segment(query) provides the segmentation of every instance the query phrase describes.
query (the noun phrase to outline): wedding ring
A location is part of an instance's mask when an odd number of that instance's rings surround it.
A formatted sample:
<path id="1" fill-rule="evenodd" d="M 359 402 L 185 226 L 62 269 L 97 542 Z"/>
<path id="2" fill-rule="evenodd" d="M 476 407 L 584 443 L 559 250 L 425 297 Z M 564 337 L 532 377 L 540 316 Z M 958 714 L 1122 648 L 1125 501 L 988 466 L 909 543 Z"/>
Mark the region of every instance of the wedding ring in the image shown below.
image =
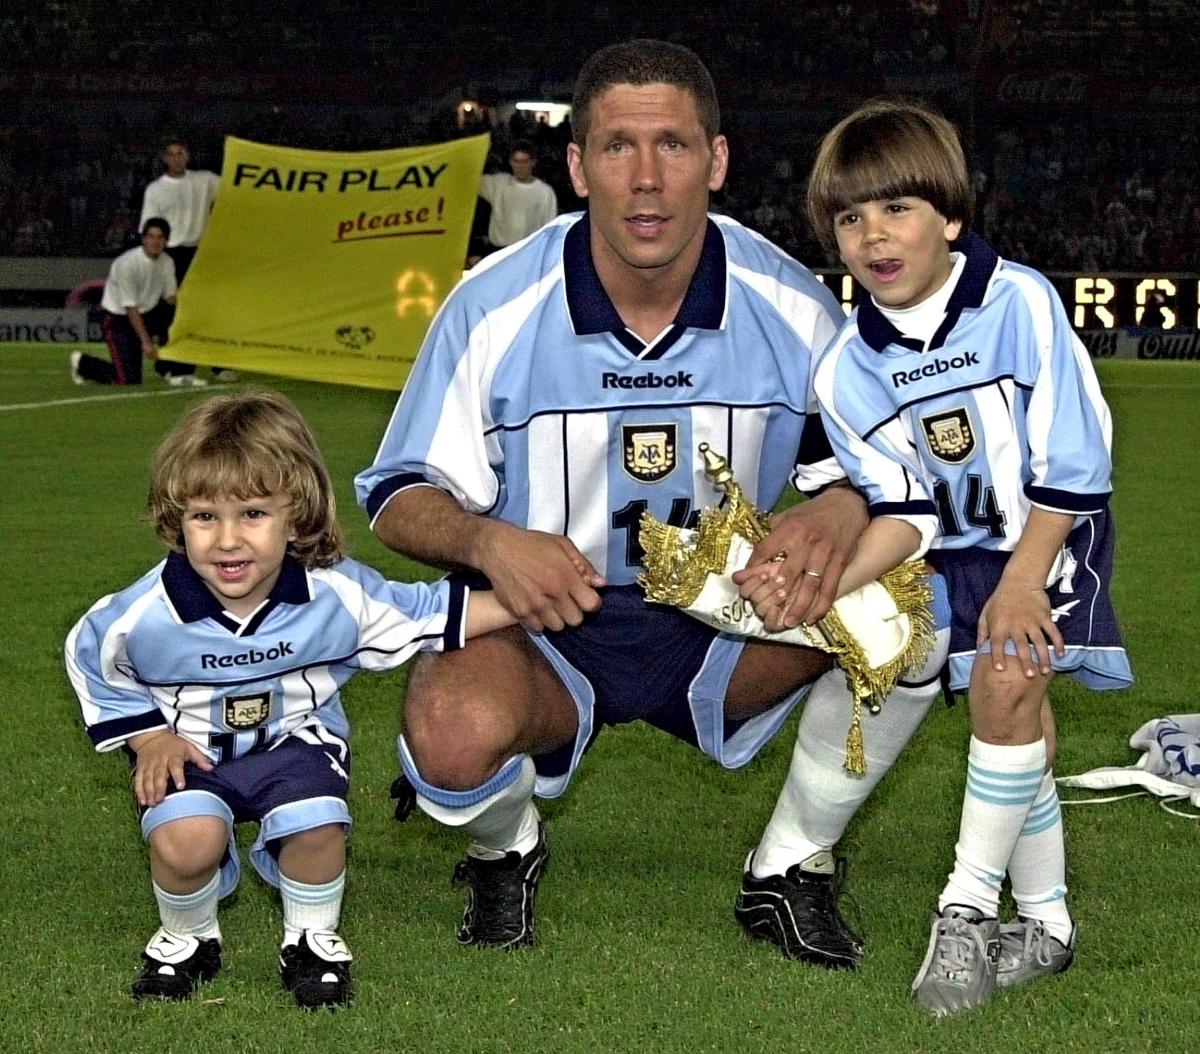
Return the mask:
<path id="1" fill-rule="evenodd" d="M 806 570 L 802 571 L 804 575 L 813 577 L 819 580 L 823 577 L 821 573 L 811 570 Z"/>

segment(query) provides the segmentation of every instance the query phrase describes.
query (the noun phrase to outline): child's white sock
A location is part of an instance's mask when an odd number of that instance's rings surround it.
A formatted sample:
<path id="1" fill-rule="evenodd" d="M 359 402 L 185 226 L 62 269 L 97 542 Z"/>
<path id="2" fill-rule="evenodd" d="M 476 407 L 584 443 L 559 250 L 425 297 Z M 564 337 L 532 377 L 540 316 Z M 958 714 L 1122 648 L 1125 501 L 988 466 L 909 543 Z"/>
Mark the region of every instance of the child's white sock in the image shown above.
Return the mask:
<path id="1" fill-rule="evenodd" d="M 308 884 L 292 879 L 281 873 L 279 885 L 284 915 L 284 945 L 297 943 L 303 930 L 337 932 L 346 874 L 345 869 L 331 881 L 321 884 Z"/>
<path id="2" fill-rule="evenodd" d="M 938 902 L 939 911 L 952 904 L 974 907 L 989 917 L 997 917 L 1001 884 L 1011 857 L 1043 778 L 1046 759 L 1046 744 L 1044 738 L 1029 744 L 1009 746 L 986 743 L 971 736 L 967 780 L 954 868 Z"/>
<path id="3" fill-rule="evenodd" d="M 1071 937 L 1072 921 L 1066 902 L 1065 857 L 1064 831 L 1059 801 L 1052 772 L 1047 772 L 1043 778 L 1009 862 L 1008 870 L 1018 914 L 1023 917 L 1040 920 L 1052 936 L 1067 944 Z"/>
<path id="4" fill-rule="evenodd" d="M 219 940 L 221 935 L 217 917 L 217 909 L 219 898 L 220 873 L 218 869 L 207 883 L 194 892 L 182 894 L 171 893 L 152 883 L 163 928 L 176 936 L 194 936 L 201 939 L 215 938 Z"/>

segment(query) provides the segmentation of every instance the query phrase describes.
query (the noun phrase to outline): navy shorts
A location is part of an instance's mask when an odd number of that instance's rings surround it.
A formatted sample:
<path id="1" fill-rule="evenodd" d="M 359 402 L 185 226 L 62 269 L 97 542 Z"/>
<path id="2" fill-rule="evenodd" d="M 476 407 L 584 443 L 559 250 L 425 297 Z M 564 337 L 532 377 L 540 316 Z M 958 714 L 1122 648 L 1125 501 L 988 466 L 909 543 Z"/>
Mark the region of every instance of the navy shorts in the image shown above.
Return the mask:
<path id="1" fill-rule="evenodd" d="M 185 767 L 186 786 L 182 791 L 169 782 L 165 800 L 158 805 L 140 810 L 143 836 L 148 838 L 155 828 L 175 820 L 196 816 L 211 816 L 224 820 L 230 831 L 230 844 L 222 864 L 221 896 L 225 896 L 235 888 L 241 871 L 232 832 L 235 824 L 251 821 L 260 824 L 259 835 L 251 850 L 251 861 L 265 880 L 278 886 L 277 852 L 280 840 L 302 831 L 337 823 L 348 829 L 351 823 L 347 803 L 351 757 L 347 743 L 320 725 L 297 729 L 270 747 L 219 764 L 209 773 L 189 763 Z"/>
<path id="2" fill-rule="evenodd" d="M 1068 673 L 1093 690 L 1121 689 L 1133 683 L 1133 677 L 1109 594 L 1115 537 L 1111 516 L 1106 509 L 1073 529 L 1063 547 L 1053 581 L 1047 588 L 1054 619 L 1067 649 L 1064 657 L 1051 654 L 1053 670 Z M 981 548 L 930 550 L 926 558 L 946 579 L 951 611 L 950 686 L 957 691 L 967 688 L 975 658 L 978 619 L 983 608 L 995 590 L 1011 554 Z"/>
<path id="3" fill-rule="evenodd" d="M 698 748 L 729 769 L 746 764 L 778 728 L 807 689 L 806 685 L 786 700 L 749 720 L 733 721 L 724 717 L 724 701 L 728 683 L 744 646 L 744 639 L 720 633 L 672 607 L 647 603 L 639 586 L 605 588 L 601 610 L 587 616 L 581 626 L 529 636 L 558 674 L 575 701 L 581 725 L 576 740 L 557 751 L 534 758 L 538 773 L 538 793 L 545 796 L 561 795 L 582 755 L 604 726 L 642 720 Z"/>

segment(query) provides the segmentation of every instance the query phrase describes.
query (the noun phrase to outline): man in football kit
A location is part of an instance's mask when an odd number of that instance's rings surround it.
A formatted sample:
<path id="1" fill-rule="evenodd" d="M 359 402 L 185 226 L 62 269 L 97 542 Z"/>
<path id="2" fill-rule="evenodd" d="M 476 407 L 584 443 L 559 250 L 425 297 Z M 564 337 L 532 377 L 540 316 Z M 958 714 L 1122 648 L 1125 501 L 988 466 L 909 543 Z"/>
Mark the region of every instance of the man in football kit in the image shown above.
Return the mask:
<path id="1" fill-rule="evenodd" d="M 280 967 L 283 983 L 304 1008 L 346 1003 L 351 995 L 350 952 L 337 932 L 345 880 L 345 833 L 351 823 L 346 803 L 351 759 L 340 689 L 357 671 L 394 669 L 419 649 L 458 648 L 467 637 L 514 623 L 489 592 L 467 593 L 460 583 L 400 584 L 342 556 L 331 483 L 311 433 L 291 403 L 274 393 L 250 392 L 201 402 L 187 413 L 156 453 L 149 500 L 149 514 L 170 554 L 134 584 L 97 602 L 73 628 L 66 642 L 66 664 L 89 736 L 100 752 L 123 746 L 134 761 L 133 781 L 162 925 L 143 951 L 144 968 L 131 989 L 135 998 L 184 999 L 220 969 L 218 902 L 239 884 L 240 866 L 233 825 L 254 820 L 260 833 L 249 855 L 260 876 L 280 890 L 285 915 Z"/>
<path id="2" fill-rule="evenodd" d="M 357 495 L 386 545 L 434 564 L 482 573 L 523 626 L 479 638 L 456 655 L 416 664 L 410 679 L 398 754 L 421 810 L 471 839 L 456 875 L 470 885 L 460 943 L 510 947 L 532 942 L 534 895 L 549 849 L 532 795 L 561 795 L 587 747 L 603 725 L 641 719 L 697 746 L 727 768 L 746 764 L 808 690 L 793 761 L 774 815 L 747 864 L 735 911 L 744 928 L 794 957 L 829 967 L 857 966 L 863 947 L 838 912 L 833 849 L 850 818 L 917 727 L 936 691 L 931 677 L 900 688 L 867 734 L 868 775 L 854 778 L 841 769 L 851 703 L 843 675 L 816 651 L 717 634 L 673 608 L 648 605 L 634 583 L 642 561 L 637 532 L 643 511 L 682 526 L 714 499 L 696 448 L 703 441 L 726 454 L 749 499 L 771 508 L 790 479 L 816 497 L 779 516 L 758 555 L 780 555 L 778 585 L 806 620 L 823 615 L 866 517 L 862 499 L 843 485 L 810 400 L 809 360 L 832 336 L 841 317 L 835 300 L 806 269 L 734 221 L 707 214 L 708 198 L 724 181 L 728 155 L 711 78 L 688 49 L 659 41 L 633 41 L 604 48 L 585 63 L 576 89 L 568 167 L 588 212 L 560 217 L 514 251 L 486 259 L 453 290 L 434 322 L 372 466 L 356 478 Z M 606 585 L 582 583 L 573 563 L 582 558 Z"/>

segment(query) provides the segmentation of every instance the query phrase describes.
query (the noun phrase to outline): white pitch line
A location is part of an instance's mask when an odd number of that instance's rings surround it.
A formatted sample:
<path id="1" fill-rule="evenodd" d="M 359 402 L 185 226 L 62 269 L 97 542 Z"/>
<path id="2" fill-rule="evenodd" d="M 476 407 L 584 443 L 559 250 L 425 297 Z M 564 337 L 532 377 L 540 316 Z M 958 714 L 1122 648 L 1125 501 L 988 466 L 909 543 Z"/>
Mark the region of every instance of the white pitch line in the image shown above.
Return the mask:
<path id="1" fill-rule="evenodd" d="M 155 392 L 144 392 L 89 396 L 66 399 L 60 399 L 37 403 L 29 403 L 0 405 L 0 411 L 25 410 L 119 400 L 126 400 L 164 396 L 173 396 L 187 394 L 196 394 L 196 387 L 188 387 Z"/>

